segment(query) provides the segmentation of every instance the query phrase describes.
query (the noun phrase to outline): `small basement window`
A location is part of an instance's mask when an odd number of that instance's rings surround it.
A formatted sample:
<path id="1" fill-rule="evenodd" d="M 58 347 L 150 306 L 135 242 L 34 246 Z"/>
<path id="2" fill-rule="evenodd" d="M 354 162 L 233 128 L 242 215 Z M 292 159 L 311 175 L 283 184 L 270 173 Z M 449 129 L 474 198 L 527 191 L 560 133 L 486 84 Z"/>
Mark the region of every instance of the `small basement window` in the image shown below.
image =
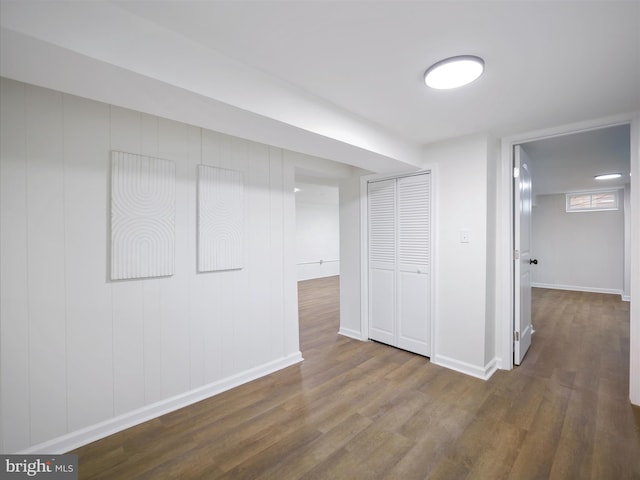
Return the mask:
<path id="1" fill-rule="evenodd" d="M 566 194 L 566 212 L 580 212 L 595 211 L 618 210 L 618 190 L 612 191 L 600 191 L 588 192 L 570 193 Z"/>

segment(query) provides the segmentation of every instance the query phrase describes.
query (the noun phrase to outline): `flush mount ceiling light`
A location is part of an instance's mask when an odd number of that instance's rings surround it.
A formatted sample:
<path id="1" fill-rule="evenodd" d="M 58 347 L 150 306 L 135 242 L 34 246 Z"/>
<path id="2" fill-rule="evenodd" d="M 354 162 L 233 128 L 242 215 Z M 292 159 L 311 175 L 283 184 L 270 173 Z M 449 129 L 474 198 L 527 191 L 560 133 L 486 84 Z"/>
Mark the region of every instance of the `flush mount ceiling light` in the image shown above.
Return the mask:
<path id="1" fill-rule="evenodd" d="M 619 178 L 622 176 L 621 173 L 609 173 L 611 174 L 606 174 L 598 175 L 593 178 L 596 180 L 606 180 Z"/>
<path id="2" fill-rule="evenodd" d="M 472 82 L 481 76 L 484 70 L 484 62 L 482 58 L 475 56 L 465 55 L 448 58 L 440 61 L 431 66 L 425 73 L 424 79 L 427 86 L 436 89 L 451 89 L 463 86 Z"/>

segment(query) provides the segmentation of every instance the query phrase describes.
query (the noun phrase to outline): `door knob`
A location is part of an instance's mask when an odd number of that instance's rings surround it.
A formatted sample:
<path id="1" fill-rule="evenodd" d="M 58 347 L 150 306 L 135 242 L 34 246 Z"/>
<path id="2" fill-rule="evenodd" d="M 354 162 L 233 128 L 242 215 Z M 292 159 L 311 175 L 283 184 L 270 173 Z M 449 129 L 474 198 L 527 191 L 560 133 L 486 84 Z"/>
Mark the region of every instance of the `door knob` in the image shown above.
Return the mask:
<path id="1" fill-rule="evenodd" d="M 532 264 L 537 265 L 538 264 L 538 260 L 536 259 L 530 259 L 529 262 L 529 264 Z"/>

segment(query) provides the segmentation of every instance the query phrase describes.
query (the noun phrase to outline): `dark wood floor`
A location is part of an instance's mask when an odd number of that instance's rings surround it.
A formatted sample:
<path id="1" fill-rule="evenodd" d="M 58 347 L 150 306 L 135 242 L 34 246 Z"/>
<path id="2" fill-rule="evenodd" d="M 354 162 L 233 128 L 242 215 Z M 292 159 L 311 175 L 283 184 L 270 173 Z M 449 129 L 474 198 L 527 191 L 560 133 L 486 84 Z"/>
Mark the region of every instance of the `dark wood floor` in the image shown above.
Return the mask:
<path id="1" fill-rule="evenodd" d="M 499 371 L 486 382 L 433 365 L 425 358 L 372 342 L 361 342 L 338 335 L 338 277 L 299 283 L 300 337 L 305 362 L 78 449 L 80 478 L 131 479 L 137 478 L 216 479 L 448 479 L 640 479 L 640 414 L 628 402 L 629 304 L 612 295 L 534 289 L 534 339 L 523 365 L 511 371 Z"/>

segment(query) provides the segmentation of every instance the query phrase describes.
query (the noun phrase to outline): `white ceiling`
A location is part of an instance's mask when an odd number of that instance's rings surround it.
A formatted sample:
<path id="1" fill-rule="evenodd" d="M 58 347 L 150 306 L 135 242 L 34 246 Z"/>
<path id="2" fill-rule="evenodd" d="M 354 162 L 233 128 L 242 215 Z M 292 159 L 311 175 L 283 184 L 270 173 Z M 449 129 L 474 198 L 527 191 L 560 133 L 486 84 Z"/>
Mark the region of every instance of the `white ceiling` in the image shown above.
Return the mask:
<path id="1" fill-rule="evenodd" d="M 534 195 L 556 194 L 591 189 L 621 188 L 630 182 L 630 126 L 626 124 L 617 126 L 540 140 L 523 144 L 524 149 L 531 159 L 533 191 Z M 607 173 L 622 173 L 622 178 L 611 180 L 595 180 L 594 176 Z"/>
<path id="2" fill-rule="evenodd" d="M 1 0 L 0 22 L 3 34 L 0 73 L 9 77 L 145 111 L 377 171 L 419 164 L 422 144 L 473 133 L 487 133 L 498 137 L 640 110 L 640 2 L 436 1 L 309 1 L 287 2 L 261 1 L 102 1 L 80 2 Z M 426 67 L 443 58 L 462 54 L 479 55 L 486 61 L 486 72 L 477 82 L 457 91 L 430 91 L 421 80 Z M 173 97 L 186 99 L 168 107 L 163 99 L 149 98 L 160 86 L 174 86 Z M 115 79 L 134 73 L 144 93 L 129 92 Z M 236 108 L 239 120 L 215 123 L 213 119 L 223 106 Z M 253 114 L 248 123 L 241 115 Z"/>
<path id="3" fill-rule="evenodd" d="M 125 9 L 331 102 L 400 135 L 422 143 L 484 130 L 500 135 L 561 124 L 640 108 L 640 11 L 638 2 L 409 2 L 389 1 L 355 2 L 180 2 L 118 2 Z M 440 59 L 459 54 L 477 54 L 486 60 L 486 72 L 479 82 L 457 92 L 426 89 L 422 79 L 425 69 Z"/>

